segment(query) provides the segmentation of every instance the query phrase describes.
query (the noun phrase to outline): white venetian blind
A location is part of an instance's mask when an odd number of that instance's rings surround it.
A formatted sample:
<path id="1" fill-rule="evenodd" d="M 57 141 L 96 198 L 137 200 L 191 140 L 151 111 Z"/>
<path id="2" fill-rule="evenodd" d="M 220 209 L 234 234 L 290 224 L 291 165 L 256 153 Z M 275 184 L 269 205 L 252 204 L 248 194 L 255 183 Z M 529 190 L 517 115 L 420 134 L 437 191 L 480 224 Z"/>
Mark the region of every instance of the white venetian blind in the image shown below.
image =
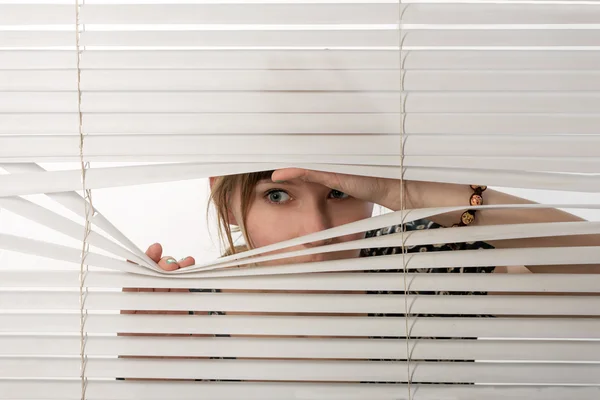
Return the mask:
<path id="1" fill-rule="evenodd" d="M 600 234 L 600 222 L 543 223 L 428 230 L 394 234 L 269 257 L 250 257 L 270 250 L 431 217 L 451 209 L 403 210 L 260 249 L 166 273 L 88 202 L 94 189 L 190 179 L 295 166 L 327 171 L 412 180 L 594 193 L 600 192 L 600 3 L 593 1 L 356 1 L 348 0 L 212 1 L 0 1 L 0 168 L 0 207 L 74 239 L 78 245 L 65 246 L 8 233 L 0 233 L 0 249 L 61 261 L 72 268 L 24 270 L 17 265 L 0 269 L 0 399 L 88 400 L 163 399 L 466 399 L 598 399 L 600 391 L 600 274 L 418 274 L 416 269 L 502 265 L 599 265 L 600 247 L 517 248 L 406 254 L 258 268 L 249 264 L 289 256 L 348 249 Z M 78 219 L 38 205 L 26 197 L 43 193 Z M 122 292 L 122 288 L 222 289 L 218 292 Z M 38 163 L 81 162 L 83 168 L 46 172 Z M 88 162 L 137 163 L 133 166 L 90 168 Z M 437 292 L 487 292 L 491 295 L 430 295 Z M 487 209 L 549 207 L 520 205 L 482 206 Z M 119 314 L 120 310 L 160 311 L 148 314 Z M 391 273 L 359 273 L 376 270 L 399 270 Z M 365 295 L 366 290 L 395 293 Z M 570 204 L 581 209 L 600 206 Z"/>

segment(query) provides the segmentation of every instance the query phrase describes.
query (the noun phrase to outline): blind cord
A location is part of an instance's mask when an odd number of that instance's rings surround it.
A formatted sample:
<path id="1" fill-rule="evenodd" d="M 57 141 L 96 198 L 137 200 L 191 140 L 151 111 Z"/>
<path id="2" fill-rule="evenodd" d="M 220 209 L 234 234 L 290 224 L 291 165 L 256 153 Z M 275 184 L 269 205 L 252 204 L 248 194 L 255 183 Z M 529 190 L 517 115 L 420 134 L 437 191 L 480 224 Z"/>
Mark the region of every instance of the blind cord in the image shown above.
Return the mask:
<path id="1" fill-rule="evenodd" d="M 85 4 L 85 0 L 75 0 L 76 12 L 75 28 L 76 34 L 75 42 L 77 57 L 77 95 L 79 146 L 79 158 L 81 169 L 81 179 L 85 208 L 85 219 L 84 230 L 81 253 L 81 258 L 79 274 L 79 283 L 80 327 L 79 335 L 80 339 L 80 368 L 81 390 L 81 400 L 85 400 L 88 380 L 86 374 L 87 357 L 85 348 L 87 341 L 87 334 L 85 331 L 85 325 L 87 317 L 87 311 L 85 304 L 88 292 L 85 282 L 88 270 L 85 260 L 89 252 L 89 246 L 88 239 L 91 232 L 91 218 L 94 213 L 91 190 L 87 189 L 86 184 L 86 172 L 89 167 L 89 163 L 84 160 L 84 139 L 82 107 L 81 72 L 81 59 L 82 53 L 80 43 L 81 30 L 80 29 L 81 22 L 80 21 L 81 5 Z M 85 25 L 81 27 L 85 31 Z"/>
<path id="2" fill-rule="evenodd" d="M 407 382 L 408 400 L 412 400 L 412 394 L 411 381 L 412 381 L 410 364 L 411 356 L 409 338 L 409 323 L 408 317 L 409 313 L 408 298 L 407 266 L 406 263 L 405 228 L 405 201 L 404 160 L 405 124 L 406 116 L 405 109 L 404 80 L 405 76 L 404 65 L 404 59 L 402 54 L 404 37 L 403 39 L 402 23 L 404 10 L 402 0 L 399 0 L 399 18 L 398 22 L 399 44 L 399 62 L 400 84 L 400 146 L 400 200 L 401 230 L 403 277 L 404 288 L 405 328 L 406 359 L 407 367 Z"/>

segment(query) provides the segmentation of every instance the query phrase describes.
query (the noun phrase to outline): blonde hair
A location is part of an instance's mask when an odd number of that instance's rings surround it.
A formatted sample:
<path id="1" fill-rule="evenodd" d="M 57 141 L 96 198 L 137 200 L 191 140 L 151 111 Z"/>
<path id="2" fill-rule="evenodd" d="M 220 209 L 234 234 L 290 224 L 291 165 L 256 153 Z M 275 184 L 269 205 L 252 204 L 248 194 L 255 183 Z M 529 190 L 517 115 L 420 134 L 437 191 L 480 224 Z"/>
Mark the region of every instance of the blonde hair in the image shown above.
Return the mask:
<path id="1" fill-rule="evenodd" d="M 218 236 L 222 246 L 225 248 L 224 256 L 238 253 L 246 250 L 252 247 L 252 242 L 247 233 L 246 227 L 246 220 L 248 211 L 252 203 L 254 197 L 253 192 L 256 185 L 260 180 L 269 179 L 274 171 L 262 171 L 259 172 L 216 177 L 211 188 L 207 214 L 209 213 L 211 204 L 214 205 L 217 214 Z M 231 212 L 231 200 L 237 189 L 241 200 L 241 212 L 242 220 L 235 222 L 239 223 L 237 228 L 229 224 L 229 216 Z M 234 245 L 232 233 L 239 230 L 242 234 L 247 245 Z"/>

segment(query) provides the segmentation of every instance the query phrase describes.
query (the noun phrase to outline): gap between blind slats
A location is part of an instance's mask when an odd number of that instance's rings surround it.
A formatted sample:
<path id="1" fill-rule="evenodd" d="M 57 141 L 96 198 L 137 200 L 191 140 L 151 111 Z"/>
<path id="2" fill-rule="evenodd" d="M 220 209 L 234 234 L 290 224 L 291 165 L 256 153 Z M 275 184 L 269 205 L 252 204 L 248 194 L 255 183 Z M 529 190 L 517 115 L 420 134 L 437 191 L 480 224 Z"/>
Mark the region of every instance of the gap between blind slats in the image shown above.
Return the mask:
<path id="1" fill-rule="evenodd" d="M 400 74 L 398 70 L 235 70 L 135 70 L 83 70 L 81 76 L 81 88 L 86 91 L 268 91 L 400 91 Z M 467 71 L 423 70 L 419 71 L 406 71 L 403 75 L 405 91 L 471 91 L 475 92 L 496 91 L 577 91 L 591 92 L 600 90 L 600 71 Z M 11 70 L 3 72 L 0 78 L 0 91 L 75 91 L 78 83 L 73 80 L 77 70 Z"/>
<path id="2" fill-rule="evenodd" d="M 392 255 L 390 259 L 380 257 L 366 261 L 361 260 L 350 263 L 347 259 L 344 263 L 336 262 L 312 262 L 308 268 L 306 264 L 286 265 L 271 267 L 242 268 L 235 270 L 210 271 L 189 273 L 189 277 L 219 277 L 242 276 L 253 276 L 273 274 L 320 272 L 354 271 L 361 270 L 369 271 L 393 269 L 397 270 L 425 268 L 476 267 L 483 265 L 558 265 L 581 264 L 597 264 L 599 248 L 589 247 L 570 248 L 539 248 L 517 249 L 494 249 L 482 251 L 472 250 L 464 250 L 460 252 L 448 252 L 441 255 L 421 253 L 408 255 L 408 265 L 404 268 L 401 261 L 403 256 Z M 105 263 L 112 269 L 118 269 L 112 264 Z M 539 255 L 540 251 L 544 253 L 543 257 Z M 396 262 L 394 265 L 389 262 Z"/>
<path id="3" fill-rule="evenodd" d="M 404 273 L 342 273 L 296 274 L 288 276 L 232 277 L 227 279 L 217 278 L 196 278 L 177 279 L 111 272 L 89 271 L 85 278 L 86 288 L 190 288 L 240 290 L 274 290 L 347 291 L 359 290 L 378 291 L 404 291 Z M 408 291 L 482 291 L 486 292 L 595 293 L 600 292 L 600 274 L 527 274 L 523 275 L 494 273 L 490 274 L 446 274 L 442 275 L 413 273 L 406 273 Z M 39 271 L 0 271 L 0 288 L 74 288 L 79 287 L 78 271 Z M 187 275 L 176 275 L 181 278 Z"/>
<path id="4" fill-rule="evenodd" d="M 146 315 L 142 314 L 128 315 L 102 315 L 91 312 L 87 316 L 83 332 L 91 334 L 115 334 L 119 332 L 162 334 L 210 334 L 298 336 L 380 337 L 406 338 L 405 317 L 384 317 L 303 316 L 229 315 Z M 600 339 L 600 318 L 511 317 L 489 318 L 408 317 L 409 337 L 463 337 L 521 339 Z M 11 334 L 17 332 L 30 334 L 65 333 L 73 334 L 80 331 L 79 313 L 64 314 L 64 312 L 42 313 L 0 313 L 0 332 Z"/>
<path id="5" fill-rule="evenodd" d="M 496 240 L 522 238 L 592 234 L 599 232 L 599 223 L 586 221 L 576 222 L 525 224 L 493 226 L 475 226 L 452 231 L 446 230 L 424 230 L 413 232 L 406 238 L 397 233 L 347 242 L 279 254 L 248 258 L 250 256 L 281 249 L 294 245 L 357 232 L 394 224 L 401 214 L 397 212 L 368 220 L 359 221 L 352 224 L 275 244 L 193 267 L 188 267 L 186 271 L 222 268 L 274 260 L 288 257 L 309 255 L 327 252 L 365 248 L 390 247 L 398 247 L 403 244 L 409 246 L 457 241 L 471 242 L 481 240 Z M 24 199 L 7 197 L 0 199 L 1 206 L 30 220 L 44 225 L 68 236 L 75 238 L 82 225 Z M 121 245 L 135 251 L 132 253 L 94 232 L 89 238 L 89 243 L 120 257 L 130 258 L 156 270 L 154 263 L 147 264 L 147 258 L 139 255 L 139 250 L 126 242 Z M 3 247 L 12 250 L 45 253 L 40 247 L 41 242 L 4 234 L 0 236 L 4 243 Z M 46 252 L 54 250 L 54 258 L 58 254 L 68 252 L 66 247 L 45 242 Z M 507 208 L 507 206 L 492 206 L 491 208 Z M 115 230 L 112 234 L 119 237 L 120 233 Z M 429 214 L 437 214 L 432 209 Z M 525 254 L 525 250 L 520 251 Z"/>
<path id="6" fill-rule="evenodd" d="M 327 381 L 350 382 L 371 381 L 380 382 L 384 381 L 401 383 L 407 368 L 405 362 L 381 362 L 357 361 L 350 362 L 330 361 L 207 360 L 131 359 L 127 358 L 115 359 L 100 359 L 88 358 L 86 364 L 86 375 L 90 378 L 111 378 L 120 377 L 162 379 L 237 379 L 248 380 Z M 551 384 L 600 385 L 600 364 L 576 364 L 500 363 L 438 362 L 434 363 L 414 362 L 411 372 L 413 382 L 466 382 L 508 384 L 528 383 Z M 9 358 L 7 363 L 0 363 L 0 373 L 7 378 L 39 378 L 43 377 L 62 378 L 77 378 L 80 373 L 79 359 L 41 358 Z"/>
<path id="7" fill-rule="evenodd" d="M 281 259 L 285 257 L 291 257 L 302 256 L 362 248 L 382 248 L 421 245 L 425 244 L 436 245 L 440 243 L 467 242 L 557 236 L 565 236 L 596 233 L 599 227 L 599 223 L 583 222 L 535 224 L 514 224 L 494 226 L 477 226 L 469 227 L 458 232 L 443 229 L 437 230 L 420 230 L 403 235 L 399 232 L 359 240 L 321 246 L 304 250 L 288 251 L 282 254 L 268 255 L 259 255 L 250 259 L 250 255 L 265 253 L 268 248 L 255 249 L 243 254 L 231 256 L 226 259 L 220 259 L 209 265 L 188 267 L 190 271 L 201 270 L 207 270 L 246 265 Z M 268 249 L 276 249 L 284 246 L 283 242 L 276 246 Z M 524 256 L 527 249 L 519 249 Z"/>
<path id="8" fill-rule="evenodd" d="M 95 214 L 93 223 L 96 229 L 99 228 L 114 239 L 124 248 L 134 253 L 134 257 L 141 261 L 143 265 L 148 265 L 153 266 L 154 262 L 135 244 L 121 232 L 109 221 L 100 213 Z M 58 193 L 46 193 L 45 196 L 68 210 L 81 217 L 86 218 L 85 210 L 88 202 L 76 192 L 60 192 Z M 34 163 L 21 163 L 17 164 L 3 165 L 3 168 L 10 173 L 29 173 L 44 172 L 45 169 Z"/>
<path id="9" fill-rule="evenodd" d="M 88 292 L 85 301 L 86 310 L 92 311 L 115 310 L 208 311 L 243 312 L 332 313 L 370 313 L 401 314 L 405 313 L 404 295 L 376 294 L 365 295 L 360 294 L 234 293 L 122 292 Z M 532 296 L 514 295 L 492 296 L 472 295 L 464 296 L 428 295 L 407 295 L 408 313 L 414 314 L 457 315 L 545 315 L 600 316 L 600 296 Z M 1 291 L 0 296 L 0 303 L 5 310 L 79 310 L 79 294 L 74 292 L 12 291 Z"/>
<path id="10" fill-rule="evenodd" d="M 400 93 L 388 92 L 235 92 L 83 92 L 82 112 L 87 113 L 223 113 L 370 113 L 396 113 L 400 109 L 401 101 Z M 461 92 L 415 92 L 406 94 L 405 107 L 406 114 L 417 113 L 524 113 L 597 114 L 600 107 L 600 92 L 489 92 L 483 93 Z M 74 113 L 77 108 L 77 92 L 0 92 L 0 113 Z"/>
<path id="11" fill-rule="evenodd" d="M 366 29 L 324 30 L 281 30 L 173 31 L 85 31 L 81 33 L 81 46 L 96 47 L 152 47 L 204 49 L 225 47 L 230 48 L 322 48 L 327 47 L 342 48 L 368 48 L 398 50 L 398 32 L 394 29 L 364 30 Z M 531 47 L 542 49 L 562 49 L 569 47 L 591 50 L 600 49 L 600 30 L 592 29 L 567 29 L 553 24 L 551 28 L 530 30 L 516 29 L 443 29 L 429 30 L 409 29 L 411 26 L 404 25 L 402 50 L 436 50 L 454 48 L 465 50 L 473 50 L 478 47 L 493 49 L 525 49 Z M 14 48 L 60 47 L 73 46 L 73 33 L 65 31 L 0 31 L 0 47 Z"/>
<path id="12" fill-rule="evenodd" d="M 11 198 L 0 198 L 0 207 L 11 210 L 16 214 L 20 215 L 32 221 L 46 226 L 57 232 L 76 239 L 80 239 L 80 233 L 83 228 L 83 225 L 73 221 L 25 199 L 18 197 Z M 120 245 L 109 239 L 105 236 L 96 232 L 90 232 L 88 238 L 88 243 L 95 245 L 104 250 L 112 254 L 146 266 L 152 268 L 154 263 L 147 263 L 147 257 L 140 256 L 138 252 L 128 250 L 124 247 L 130 247 L 128 242 Z"/>
<path id="13" fill-rule="evenodd" d="M 409 24 L 546 24 L 551 21 L 563 24 L 596 24 L 600 18 L 600 8 L 593 4 L 478 4 L 399 4 L 387 1 L 375 1 L 367 4 L 319 3 L 299 1 L 282 4 L 142 4 L 129 5 L 107 4 L 83 4 L 81 8 L 81 23 L 86 24 L 351 24 L 396 24 L 396 16 L 402 13 L 403 22 Z M 0 5 L 0 24 L 20 25 L 61 24 L 75 23 L 72 8 L 68 5 Z"/>
<path id="14" fill-rule="evenodd" d="M 406 360 L 407 346 L 399 346 L 398 340 L 381 339 L 299 338 L 188 337 L 88 336 L 86 340 L 86 354 L 91 357 L 124 355 L 135 356 L 273 358 L 346 359 L 381 359 Z M 437 359 L 442 360 L 458 360 L 462 359 L 508 361 L 548 361 L 595 362 L 600 356 L 600 341 L 578 341 L 490 340 L 465 340 L 424 339 L 408 341 L 411 360 Z M 1 336 L 0 345 L 0 355 L 4 357 L 27 356 L 78 356 L 80 352 L 80 341 L 74 336 L 12 336 Z"/>
<path id="15" fill-rule="evenodd" d="M 400 128 L 400 114 L 394 113 L 206 113 L 82 113 L 87 134 L 103 133 L 154 134 L 168 132 L 175 134 L 380 134 L 397 134 Z M 406 114 L 404 124 L 406 134 L 467 134 L 471 135 L 488 134 L 509 134 L 544 135 L 596 134 L 600 121 L 600 113 L 558 113 L 480 113 L 462 112 L 458 113 L 416 113 Z M 76 113 L 7 113 L 0 114 L 0 134 L 77 134 L 78 117 Z"/>
<path id="16" fill-rule="evenodd" d="M 408 397 L 398 397 L 408 392 L 407 384 L 375 384 L 305 383 L 219 382 L 199 382 L 115 381 L 100 381 L 90 380 L 87 384 L 86 394 L 108 400 L 121 400 L 123 393 L 131 393 L 140 398 L 148 400 L 163 400 L 167 398 L 174 400 L 197 400 L 200 392 L 209 399 L 238 400 L 242 398 L 250 400 L 330 400 L 334 398 L 341 398 L 345 400 L 406 400 Z M 600 394 L 600 387 L 551 386 L 485 385 L 428 385 L 410 384 L 413 400 L 437 400 L 448 396 L 465 400 L 505 400 L 507 396 L 531 400 L 562 400 L 567 399 L 596 400 Z M 20 393 L 23 399 L 72 400 L 81 400 L 81 384 L 77 381 L 8 380 L 0 382 L 0 397 L 5 393 Z M 10 395 L 1 399 L 14 399 Z"/>
<path id="17" fill-rule="evenodd" d="M 428 50 L 401 52 L 394 50 L 196 50 L 130 50 L 124 51 L 98 50 L 82 53 L 81 70 L 112 69 L 142 69 L 146 70 L 163 69 L 274 69 L 319 69 L 323 70 L 356 69 L 397 70 L 400 64 L 399 55 L 402 56 L 404 70 L 409 71 L 417 69 L 426 70 L 436 69 L 455 70 L 545 70 L 583 70 L 594 71 L 600 68 L 600 53 L 592 51 L 572 50 L 501 51 L 489 50 L 484 51 L 456 50 Z M 0 50 L 0 69 L 36 70 L 43 69 L 65 69 L 76 68 L 72 50 Z"/>
<path id="18" fill-rule="evenodd" d="M 582 234 L 594 234 L 598 228 L 598 223 L 586 221 L 576 222 L 524 224 L 488 227 L 484 226 L 474 226 L 453 231 L 443 230 L 424 230 L 412 232 L 404 245 L 431 244 L 456 240 L 468 241 Z M 438 214 L 454 211 L 461 211 L 464 207 L 447 207 L 411 210 L 410 216 L 405 217 L 402 212 L 394 212 L 358 221 L 348 224 L 245 252 L 241 255 L 232 255 L 204 265 L 219 264 L 223 267 L 234 264 L 226 264 L 230 261 L 292 246 L 343 235 L 377 229 L 403 222 L 408 222 Z M 5 197 L 0 202 L 7 209 L 30 220 L 42 224 L 66 235 L 73 237 L 82 226 L 56 213 L 39 206 L 25 199 Z M 149 261 L 147 257 L 98 212 L 91 222 L 101 228 L 135 254 L 125 252 L 95 233 L 89 238 L 91 243 L 117 255 L 139 257 L 142 262 Z M 369 247 L 391 247 L 399 246 L 398 233 L 387 236 L 376 237 L 321 247 L 318 252 Z M 472 207 L 478 209 L 551 208 L 598 208 L 592 205 L 503 204 Z M 50 198 L 69 209 L 81 214 L 77 206 L 86 203 L 74 192 L 69 193 L 49 194 Z M 22 174 L 45 170 L 35 164 L 4 164 L 4 168 L 20 177 L 27 176 Z M 316 251 L 308 249 L 300 252 L 289 253 L 297 255 L 312 254 Z M 253 258 L 253 262 L 275 259 L 271 257 Z M 13 240 L 11 235 L 3 235 L 5 241 Z M 22 242 L 36 242 L 21 237 Z M 62 247 L 48 244 L 57 248 Z"/>
<path id="19" fill-rule="evenodd" d="M 284 254 L 268 255 L 259 255 L 255 257 L 247 258 L 252 254 L 261 254 L 267 251 L 267 248 L 255 249 L 250 252 L 231 257 L 226 260 L 222 259 L 216 261 L 214 266 L 204 266 L 187 267 L 191 270 L 204 270 L 238 266 L 274 260 L 278 260 L 282 257 L 289 257 L 310 255 L 336 251 L 349 250 L 360 248 L 383 248 L 429 244 L 434 246 L 440 243 L 467 242 L 494 240 L 517 239 L 541 237 L 566 236 L 584 234 L 595 234 L 600 227 L 600 223 L 596 223 L 588 221 L 583 222 L 528 224 L 514 224 L 490 226 L 472 226 L 457 232 L 445 229 L 435 230 L 429 230 L 423 229 L 403 235 L 399 232 L 341 243 L 320 246 L 316 248 L 292 251 L 288 251 Z M 524 254 L 527 249 L 520 249 Z"/>

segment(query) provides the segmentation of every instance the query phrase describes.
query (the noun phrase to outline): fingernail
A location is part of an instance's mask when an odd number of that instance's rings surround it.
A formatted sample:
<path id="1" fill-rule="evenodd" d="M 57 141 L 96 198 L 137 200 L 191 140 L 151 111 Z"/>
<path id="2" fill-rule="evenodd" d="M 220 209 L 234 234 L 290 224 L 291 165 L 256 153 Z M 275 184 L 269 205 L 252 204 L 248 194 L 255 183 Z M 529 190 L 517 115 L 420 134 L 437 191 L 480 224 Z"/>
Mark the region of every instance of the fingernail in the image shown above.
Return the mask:
<path id="1" fill-rule="evenodd" d="M 166 260 L 167 265 L 168 264 L 172 264 L 178 262 L 175 259 L 171 258 L 170 258 Z"/>
<path id="2" fill-rule="evenodd" d="M 183 257 L 185 258 L 181 258 L 179 261 L 179 262 L 183 261 L 188 257 Z"/>
<path id="3" fill-rule="evenodd" d="M 282 180 L 276 180 L 272 182 L 275 182 L 273 183 L 282 184 L 286 182 Z"/>

